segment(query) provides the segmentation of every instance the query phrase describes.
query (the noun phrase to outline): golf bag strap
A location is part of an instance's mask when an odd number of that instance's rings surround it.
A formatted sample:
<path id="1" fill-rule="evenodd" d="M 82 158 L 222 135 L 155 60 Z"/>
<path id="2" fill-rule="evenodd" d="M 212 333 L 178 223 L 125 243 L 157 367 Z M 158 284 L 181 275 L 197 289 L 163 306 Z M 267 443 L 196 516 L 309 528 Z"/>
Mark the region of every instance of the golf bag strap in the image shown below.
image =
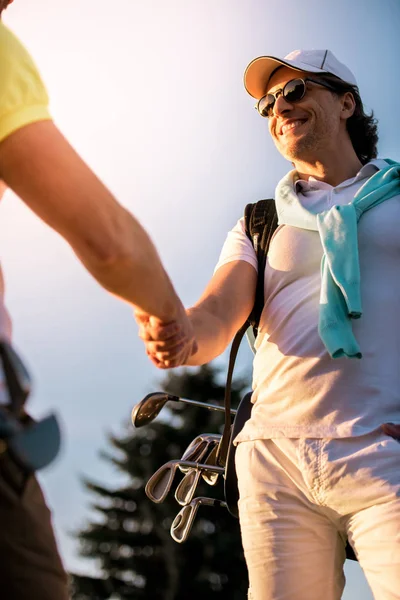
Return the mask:
<path id="1" fill-rule="evenodd" d="M 249 321 L 247 320 L 238 331 L 233 339 L 230 352 L 227 377 L 225 388 L 224 402 L 225 414 L 225 422 L 221 440 L 218 447 L 216 461 L 218 465 L 225 467 L 230 443 L 231 423 L 231 387 L 233 371 L 238 350 L 242 339 L 249 326 Z"/>
<path id="2" fill-rule="evenodd" d="M 255 301 L 253 308 L 248 320 L 253 329 L 255 337 L 257 336 L 258 328 L 259 323 L 264 306 L 264 275 L 267 256 L 270 243 L 278 224 L 278 220 L 275 203 L 274 199 L 263 199 L 254 204 L 248 204 L 245 209 L 245 228 L 246 234 L 252 243 L 257 257 L 258 265 L 258 274 Z"/>
<path id="3" fill-rule="evenodd" d="M 217 464 L 225 467 L 230 443 L 231 427 L 231 387 L 233 371 L 238 350 L 242 339 L 248 327 L 252 326 L 256 337 L 260 319 L 264 304 L 264 274 L 267 254 L 271 239 L 278 223 L 275 202 L 272 198 L 267 200 L 261 200 L 254 204 L 248 204 L 245 209 L 245 230 L 253 245 L 257 256 L 258 264 L 258 272 L 255 301 L 251 314 L 236 334 L 231 346 L 225 390 L 224 404 L 225 408 L 225 422 L 222 436 L 217 453 Z"/>

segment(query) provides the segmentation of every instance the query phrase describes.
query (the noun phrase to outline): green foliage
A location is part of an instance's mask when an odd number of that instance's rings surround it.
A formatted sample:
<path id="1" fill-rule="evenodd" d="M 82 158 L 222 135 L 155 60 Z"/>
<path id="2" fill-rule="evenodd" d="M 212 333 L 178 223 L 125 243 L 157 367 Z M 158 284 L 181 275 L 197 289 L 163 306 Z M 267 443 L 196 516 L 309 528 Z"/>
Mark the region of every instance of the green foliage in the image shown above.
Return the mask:
<path id="1" fill-rule="evenodd" d="M 168 460 L 181 457 L 190 442 L 200 433 L 220 433 L 223 425 L 223 414 L 178 403 L 169 402 L 154 422 L 140 429 L 133 429 L 125 436 L 108 438 L 112 451 L 102 456 L 127 476 L 127 485 L 115 488 L 108 488 L 87 479 L 84 483 L 89 493 L 96 499 L 93 505 L 94 517 L 78 535 L 82 556 L 96 560 L 101 572 L 98 578 L 72 575 L 73 589 L 72 596 L 74 600 L 140 600 L 200 600 L 209 599 L 244 600 L 247 596 L 248 581 L 240 540 L 239 523 L 224 508 L 200 507 L 192 530 L 186 542 L 179 545 L 172 539 L 169 532 L 172 521 L 181 508 L 174 499 L 174 491 L 179 479 L 178 474 L 170 493 L 163 504 L 154 504 L 145 496 L 144 487 L 151 475 Z M 218 383 L 218 372 L 215 367 L 207 365 L 195 370 L 169 373 L 162 385 L 163 390 L 182 397 L 223 405 L 224 387 Z M 223 482 L 211 487 L 202 482 L 196 491 L 196 496 L 209 496 L 223 499 Z M 246 381 L 234 381 L 232 388 L 232 406 L 239 404 Z"/>

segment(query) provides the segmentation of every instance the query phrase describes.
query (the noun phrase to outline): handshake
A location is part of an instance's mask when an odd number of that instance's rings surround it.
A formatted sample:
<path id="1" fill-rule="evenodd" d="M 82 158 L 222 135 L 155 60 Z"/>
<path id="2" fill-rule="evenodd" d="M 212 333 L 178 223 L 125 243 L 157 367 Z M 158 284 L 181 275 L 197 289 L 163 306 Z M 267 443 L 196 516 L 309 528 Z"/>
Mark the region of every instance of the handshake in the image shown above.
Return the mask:
<path id="1" fill-rule="evenodd" d="M 190 358 L 198 351 L 198 346 L 195 339 L 193 326 L 185 310 L 182 306 L 177 317 L 173 321 L 165 322 L 154 316 L 148 314 L 139 309 L 135 309 L 134 314 L 139 327 L 139 336 L 144 342 L 147 354 L 153 364 L 160 369 L 167 369 L 182 366 L 189 363 Z"/>

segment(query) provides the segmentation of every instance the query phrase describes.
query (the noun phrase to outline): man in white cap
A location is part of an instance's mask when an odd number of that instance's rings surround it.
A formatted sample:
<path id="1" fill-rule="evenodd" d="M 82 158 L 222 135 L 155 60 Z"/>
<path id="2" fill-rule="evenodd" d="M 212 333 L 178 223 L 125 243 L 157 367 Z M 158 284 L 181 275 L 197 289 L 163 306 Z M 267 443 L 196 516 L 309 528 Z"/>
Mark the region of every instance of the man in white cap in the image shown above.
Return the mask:
<path id="1" fill-rule="evenodd" d="M 283 58 L 264 56 L 253 60 L 245 71 L 244 84 L 262 116 L 268 118 L 269 132 L 278 150 L 295 167 L 277 185 L 275 197 L 279 223 L 271 241 L 264 276 L 265 302 L 256 343 L 253 382 L 253 412 L 235 441 L 241 531 L 250 582 L 249 597 L 255 600 L 340 600 L 344 588 L 345 540 L 350 542 L 377 600 L 400 599 L 400 445 L 397 439 L 400 421 L 400 321 L 397 314 L 400 295 L 400 207 L 399 164 L 376 158 L 377 134 L 376 121 L 364 112 L 355 77 L 329 50 L 298 50 Z M 254 302 L 257 276 L 257 259 L 241 218 L 228 236 L 214 274 L 201 299 L 189 311 L 199 349 L 185 364 L 205 364 L 220 354 L 249 315 Z M 143 319 L 141 334 L 154 363 L 162 368 L 181 364 L 174 352 L 174 339 L 157 343 L 157 332 Z"/>

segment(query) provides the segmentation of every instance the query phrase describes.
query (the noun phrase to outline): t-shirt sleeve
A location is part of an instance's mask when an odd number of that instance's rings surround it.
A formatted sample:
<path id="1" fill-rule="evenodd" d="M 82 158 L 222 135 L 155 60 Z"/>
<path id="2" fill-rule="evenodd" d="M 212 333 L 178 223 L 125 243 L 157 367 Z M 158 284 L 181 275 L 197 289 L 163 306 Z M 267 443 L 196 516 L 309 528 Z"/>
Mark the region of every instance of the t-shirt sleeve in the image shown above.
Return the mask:
<path id="1" fill-rule="evenodd" d="M 251 264 L 258 273 L 258 267 L 257 258 L 252 244 L 245 232 L 244 216 L 242 217 L 228 234 L 224 244 L 217 264 L 214 270 L 214 274 L 221 266 L 233 261 L 243 260 Z"/>
<path id="2" fill-rule="evenodd" d="M 5 25 L 0 22 L 0 142 L 18 129 L 33 122 L 51 119 L 48 107 L 48 95 L 34 62 L 27 51 L 17 38 Z"/>

